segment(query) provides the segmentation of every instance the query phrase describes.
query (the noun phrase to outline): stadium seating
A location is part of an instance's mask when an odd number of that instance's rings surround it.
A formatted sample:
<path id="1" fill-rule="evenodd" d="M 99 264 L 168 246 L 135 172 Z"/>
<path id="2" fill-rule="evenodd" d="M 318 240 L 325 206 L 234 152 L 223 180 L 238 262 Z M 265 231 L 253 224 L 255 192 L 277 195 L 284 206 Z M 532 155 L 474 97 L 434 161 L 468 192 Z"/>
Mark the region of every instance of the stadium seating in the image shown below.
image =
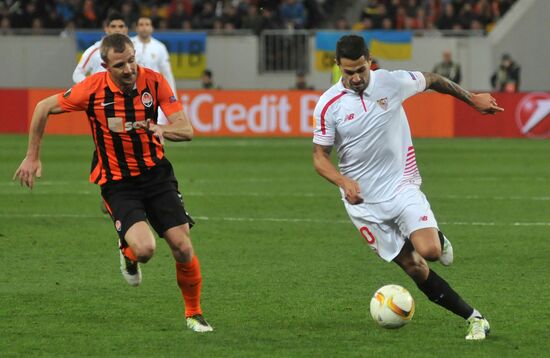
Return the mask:
<path id="1" fill-rule="evenodd" d="M 211 30 L 226 33 L 230 33 L 236 30 L 250 30 L 257 34 L 266 29 L 307 29 L 330 28 L 359 30 L 382 29 L 402 29 L 421 30 L 425 29 L 458 30 L 490 30 L 516 0 L 364 0 L 360 2 L 322 0 L 208 0 L 204 1 L 186 0 L 150 0 L 146 1 L 126 0 L 113 1 L 101 0 L 66 0 L 44 1 L 30 0 L 26 1 L 5 1 L 0 3 L 0 34 L 10 33 L 12 29 L 32 28 L 35 33 L 42 33 L 41 29 L 85 28 L 97 29 L 102 27 L 102 20 L 107 17 L 108 13 L 115 10 L 122 13 L 131 29 L 140 15 L 150 16 L 156 29 Z M 360 5 L 360 15 L 351 10 L 353 3 Z"/>

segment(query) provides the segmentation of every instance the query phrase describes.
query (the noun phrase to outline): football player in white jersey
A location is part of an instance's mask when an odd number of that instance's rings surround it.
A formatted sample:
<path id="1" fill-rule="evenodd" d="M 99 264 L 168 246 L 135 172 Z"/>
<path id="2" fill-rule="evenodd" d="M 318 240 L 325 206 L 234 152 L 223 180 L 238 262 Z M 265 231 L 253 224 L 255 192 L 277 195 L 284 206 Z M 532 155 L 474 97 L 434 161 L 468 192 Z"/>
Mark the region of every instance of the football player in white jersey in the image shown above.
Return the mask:
<path id="1" fill-rule="evenodd" d="M 173 75 L 168 52 L 166 46 L 158 40 L 152 37 L 153 27 L 151 18 L 147 17 L 139 17 L 136 28 L 137 35 L 131 38 L 135 47 L 137 63 L 142 66 L 153 70 L 162 74 L 168 82 L 174 94 L 177 94 L 175 80 Z M 168 124 L 168 120 L 160 108 L 159 109 L 157 123 L 163 125 Z"/>
<path id="2" fill-rule="evenodd" d="M 476 94 L 465 90 L 455 83 L 436 74 L 423 72 L 379 70 L 375 72 L 370 70 L 371 61 L 368 49 L 362 37 L 355 35 L 346 35 L 337 42 L 336 61 L 342 72 L 342 78 L 322 95 L 314 111 L 315 119 L 313 161 L 316 172 L 340 188 L 345 208 L 351 220 L 371 247 L 383 260 L 395 262 L 411 277 L 423 293 L 432 301 L 467 320 L 468 324 L 467 340 L 484 340 L 489 331 L 489 324 L 479 311 L 469 305 L 439 276 L 425 262 L 439 260 L 443 265 L 450 265 L 453 260 L 452 247 L 446 237 L 439 231 L 436 219 L 425 196 L 420 189 L 421 179 L 416 163 L 409 126 L 402 104 L 404 100 L 413 95 L 429 89 L 456 97 L 482 113 L 491 114 L 503 111 L 489 93 Z M 334 146 L 338 155 L 338 169 L 331 163 L 330 154 Z"/>
<path id="3" fill-rule="evenodd" d="M 87 76 L 106 70 L 102 65 L 103 62 L 101 58 L 99 49 L 102 41 L 101 39 L 85 50 L 73 72 L 72 78 L 74 83 L 78 83 L 84 80 Z M 115 33 L 128 34 L 128 28 L 121 14 L 114 12 L 108 16 L 105 22 L 104 30 L 107 36 Z"/>

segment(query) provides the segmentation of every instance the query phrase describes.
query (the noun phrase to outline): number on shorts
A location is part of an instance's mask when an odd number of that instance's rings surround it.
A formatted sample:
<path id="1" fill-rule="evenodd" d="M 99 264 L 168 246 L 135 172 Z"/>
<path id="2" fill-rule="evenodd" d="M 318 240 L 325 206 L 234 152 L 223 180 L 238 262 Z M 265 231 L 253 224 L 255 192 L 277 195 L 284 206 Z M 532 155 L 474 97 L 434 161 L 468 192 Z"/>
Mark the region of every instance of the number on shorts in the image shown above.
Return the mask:
<path id="1" fill-rule="evenodd" d="M 371 245 L 375 242 L 375 238 L 371 231 L 366 226 L 362 226 L 364 227 L 361 227 L 359 231 L 360 231 L 361 235 L 362 235 L 369 245 Z"/>

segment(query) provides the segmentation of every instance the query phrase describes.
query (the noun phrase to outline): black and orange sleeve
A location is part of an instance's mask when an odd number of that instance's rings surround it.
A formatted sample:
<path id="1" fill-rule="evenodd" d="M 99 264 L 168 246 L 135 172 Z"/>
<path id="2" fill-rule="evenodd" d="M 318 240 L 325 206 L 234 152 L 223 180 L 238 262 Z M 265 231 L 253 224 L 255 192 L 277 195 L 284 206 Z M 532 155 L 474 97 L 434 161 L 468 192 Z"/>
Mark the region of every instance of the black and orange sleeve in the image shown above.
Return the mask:
<path id="1" fill-rule="evenodd" d="M 60 106 L 64 111 L 68 112 L 81 111 L 86 110 L 89 101 L 89 97 L 91 93 L 88 79 L 87 79 L 69 88 L 66 92 L 58 94 L 58 102 Z"/>

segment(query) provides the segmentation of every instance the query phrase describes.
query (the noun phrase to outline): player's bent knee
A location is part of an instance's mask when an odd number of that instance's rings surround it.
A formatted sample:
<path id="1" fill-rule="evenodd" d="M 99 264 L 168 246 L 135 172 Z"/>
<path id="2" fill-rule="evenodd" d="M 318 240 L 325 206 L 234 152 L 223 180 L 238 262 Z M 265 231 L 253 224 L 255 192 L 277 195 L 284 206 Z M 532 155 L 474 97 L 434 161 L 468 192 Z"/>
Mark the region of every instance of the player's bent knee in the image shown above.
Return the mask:
<path id="1" fill-rule="evenodd" d="M 139 262 L 144 263 L 150 260 L 153 256 L 155 252 L 156 247 L 156 243 L 153 238 L 153 240 L 148 240 L 144 242 L 138 242 L 134 243 L 130 246 L 132 250 L 138 259 Z"/>
<path id="2" fill-rule="evenodd" d="M 151 248 L 151 246 L 147 246 L 143 247 L 138 250 L 134 250 L 139 262 L 144 263 L 148 262 L 153 256 L 155 251 L 155 249 L 154 244 Z"/>
<path id="3" fill-rule="evenodd" d="M 415 238 L 413 245 L 416 252 L 426 260 L 431 261 L 436 261 L 440 258 L 441 254 L 441 248 L 439 242 L 435 239 L 433 240 L 429 238 Z"/>
<path id="4" fill-rule="evenodd" d="M 431 261 L 438 261 L 441 255 L 441 250 L 439 246 L 437 245 L 429 245 L 431 246 L 421 248 L 421 249 L 417 250 L 420 255 L 426 260 Z"/>

